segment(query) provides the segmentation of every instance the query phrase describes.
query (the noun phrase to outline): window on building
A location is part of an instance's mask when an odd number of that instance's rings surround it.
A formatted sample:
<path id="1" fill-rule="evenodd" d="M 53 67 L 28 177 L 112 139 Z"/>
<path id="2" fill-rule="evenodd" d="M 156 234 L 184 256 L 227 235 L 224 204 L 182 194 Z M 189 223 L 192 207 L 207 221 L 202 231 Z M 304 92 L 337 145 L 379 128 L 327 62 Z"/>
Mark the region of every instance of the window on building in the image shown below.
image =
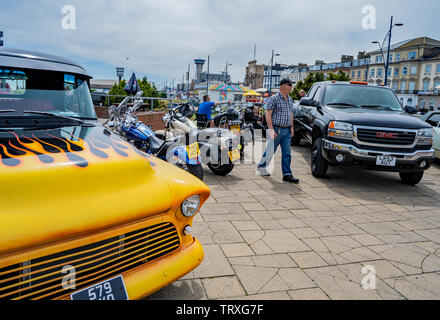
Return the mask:
<path id="1" fill-rule="evenodd" d="M 412 98 L 408 98 L 407 103 L 408 106 L 413 106 L 413 99 Z"/>
<path id="2" fill-rule="evenodd" d="M 390 53 L 389 60 L 389 62 L 392 62 L 393 60 L 393 55 L 394 54 Z"/>
<path id="3" fill-rule="evenodd" d="M 375 58 L 375 62 L 378 63 L 384 62 L 383 61 L 383 59 L 381 55 L 377 55 Z"/>
<path id="4" fill-rule="evenodd" d="M 408 67 L 406 66 L 404 67 L 403 67 L 402 71 L 402 75 L 407 75 L 408 73 Z"/>
<path id="5" fill-rule="evenodd" d="M 392 68 L 391 67 L 389 68 L 388 69 L 387 73 L 388 77 L 391 77 L 392 72 Z"/>
<path id="6" fill-rule="evenodd" d="M 434 89 L 436 90 L 440 90 L 440 81 L 439 80 L 435 80 L 437 81 L 434 81 Z"/>
<path id="7" fill-rule="evenodd" d="M 406 89 L 406 81 L 401 81 L 400 89 L 401 91 L 405 91 Z"/>
<path id="8" fill-rule="evenodd" d="M 432 65 L 430 64 L 426 65 L 425 66 L 425 74 L 431 74 L 431 69 Z"/>
<path id="9" fill-rule="evenodd" d="M 436 67 L 436 74 L 440 74 L 440 64 L 437 64 Z"/>
<path id="10" fill-rule="evenodd" d="M 429 109 L 432 110 L 434 109 L 435 105 L 435 101 L 433 98 L 429 103 Z"/>
<path id="11" fill-rule="evenodd" d="M 412 51 L 408 53 L 408 59 L 411 60 L 415 60 L 416 58 L 416 51 Z"/>
<path id="12" fill-rule="evenodd" d="M 382 68 L 378 68 L 377 71 L 377 75 L 378 77 L 382 77 L 383 75 L 383 69 Z"/>
<path id="13" fill-rule="evenodd" d="M 398 82 L 397 81 L 393 81 L 393 85 L 392 86 L 394 91 L 396 91 L 398 86 Z"/>
<path id="14" fill-rule="evenodd" d="M 371 70 L 370 76 L 373 77 L 375 76 L 375 70 L 373 67 Z"/>
<path id="15" fill-rule="evenodd" d="M 361 76 L 361 71 L 358 71 L 358 78 L 362 77 Z"/>
<path id="16" fill-rule="evenodd" d="M 400 58 L 401 54 L 400 53 L 396 53 L 396 62 L 400 61 Z"/>
<path id="17" fill-rule="evenodd" d="M 425 79 L 423 82 L 423 90 L 429 90 L 430 79 L 429 81 L 429 79 Z"/>
<path id="18" fill-rule="evenodd" d="M 399 76 L 399 68 L 394 68 L 394 76 Z"/>
<path id="19" fill-rule="evenodd" d="M 416 75 L 417 73 L 417 67 L 418 66 L 414 65 L 410 67 L 410 75 Z"/>
<path id="20" fill-rule="evenodd" d="M 410 81 L 409 84 L 408 90 L 410 91 L 414 91 L 415 90 L 415 86 L 416 82 L 414 81 Z"/>
<path id="21" fill-rule="evenodd" d="M 352 76 L 351 76 L 353 80 L 355 77 L 355 71 L 352 71 Z"/>

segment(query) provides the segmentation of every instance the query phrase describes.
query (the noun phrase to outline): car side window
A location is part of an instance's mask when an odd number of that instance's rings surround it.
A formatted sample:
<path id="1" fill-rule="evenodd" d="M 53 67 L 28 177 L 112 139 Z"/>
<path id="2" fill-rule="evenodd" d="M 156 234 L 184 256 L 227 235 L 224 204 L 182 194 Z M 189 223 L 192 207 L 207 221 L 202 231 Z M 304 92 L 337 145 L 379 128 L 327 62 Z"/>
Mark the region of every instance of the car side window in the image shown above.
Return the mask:
<path id="1" fill-rule="evenodd" d="M 312 87 L 309 92 L 307 96 L 308 98 L 312 98 L 314 95 L 318 87 L 318 85 L 317 87 L 316 85 Z"/>
<path id="2" fill-rule="evenodd" d="M 320 100 L 322 89 L 321 87 L 317 87 L 317 89 L 312 99 L 315 100 L 321 101 Z"/>
<path id="3" fill-rule="evenodd" d="M 426 120 L 426 122 L 430 124 L 430 125 L 434 127 L 438 127 L 440 122 L 440 114 L 434 114 L 430 116 L 429 119 Z"/>

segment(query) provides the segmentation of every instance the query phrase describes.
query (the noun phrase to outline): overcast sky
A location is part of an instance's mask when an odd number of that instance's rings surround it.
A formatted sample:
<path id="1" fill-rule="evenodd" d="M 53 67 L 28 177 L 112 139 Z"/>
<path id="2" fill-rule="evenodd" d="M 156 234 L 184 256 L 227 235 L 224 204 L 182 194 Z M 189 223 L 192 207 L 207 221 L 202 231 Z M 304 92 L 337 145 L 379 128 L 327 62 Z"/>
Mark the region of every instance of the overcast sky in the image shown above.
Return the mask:
<path id="1" fill-rule="evenodd" d="M 327 62 L 339 61 L 341 54 L 357 55 L 358 51 L 378 49 L 370 42 L 374 40 L 382 41 L 389 27 L 390 16 L 394 14 L 395 22 L 405 23 L 403 27 L 393 29 L 393 43 L 414 37 L 425 36 L 440 39 L 440 2 L 436 0 L 306 0 L 132 0 L 0 0 L 0 30 L 5 32 L 4 41 L 6 46 L 40 51 L 68 57 L 82 64 L 95 79 L 115 79 L 115 66 L 126 67 L 125 79 L 134 70 L 138 77 L 145 75 L 160 86 L 165 80 L 180 82 L 191 62 L 191 77 L 195 72 L 193 58 L 211 56 L 210 73 L 224 72 L 226 61 L 232 64 L 228 69 L 233 81 L 243 81 L 246 63 L 253 59 L 254 43 L 257 47 L 256 56 L 258 63 L 269 64 L 272 48 L 280 55 L 275 62 L 294 64 L 301 62 L 312 64 L 318 59 Z M 66 30 L 62 29 L 62 8 L 66 5 L 73 5 L 76 10 L 76 30 Z M 376 29 L 365 30 L 362 25 L 362 10 L 365 5 L 374 5 L 376 12 Z"/>

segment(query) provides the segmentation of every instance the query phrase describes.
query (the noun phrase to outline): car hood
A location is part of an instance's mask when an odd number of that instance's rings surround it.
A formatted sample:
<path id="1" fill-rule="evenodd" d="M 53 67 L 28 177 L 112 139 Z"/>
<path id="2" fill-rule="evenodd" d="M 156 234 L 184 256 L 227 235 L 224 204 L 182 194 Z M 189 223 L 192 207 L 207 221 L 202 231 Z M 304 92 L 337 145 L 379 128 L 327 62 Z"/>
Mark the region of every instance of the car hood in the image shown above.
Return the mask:
<path id="1" fill-rule="evenodd" d="M 390 128 L 400 128 L 411 129 L 430 128 L 429 124 L 415 117 L 404 112 L 368 109 L 350 108 L 334 108 L 326 107 L 325 111 L 331 115 L 336 120 L 350 123 L 354 125 L 359 125 Z"/>
<path id="2" fill-rule="evenodd" d="M 194 192 L 210 190 L 202 182 L 180 169 L 154 157 L 143 153 L 102 126 L 75 126 L 58 129 L 0 133 L 0 253 L 13 251 L 68 239 L 138 220 L 159 213 L 167 211 L 188 194 L 188 189 L 182 189 L 179 184 L 190 185 Z"/>

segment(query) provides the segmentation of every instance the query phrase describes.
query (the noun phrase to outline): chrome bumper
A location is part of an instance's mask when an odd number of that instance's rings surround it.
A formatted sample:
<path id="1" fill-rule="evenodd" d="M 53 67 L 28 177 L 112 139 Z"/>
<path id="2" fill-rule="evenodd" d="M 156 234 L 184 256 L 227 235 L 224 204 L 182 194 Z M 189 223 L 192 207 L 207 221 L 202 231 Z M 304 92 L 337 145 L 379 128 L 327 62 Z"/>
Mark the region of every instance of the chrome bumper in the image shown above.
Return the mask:
<path id="1" fill-rule="evenodd" d="M 345 144 L 324 140 L 323 147 L 324 149 L 334 151 L 340 151 L 348 153 L 352 156 L 356 158 L 360 158 L 366 160 L 375 160 L 378 155 L 383 155 L 396 156 L 398 161 L 416 161 L 421 158 L 434 158 L 434 149 L 426 150 L 418 150 L 412 153 L 386 152 L 378 151 L 374 150 L 360 149 L 352 145 Z"/>

